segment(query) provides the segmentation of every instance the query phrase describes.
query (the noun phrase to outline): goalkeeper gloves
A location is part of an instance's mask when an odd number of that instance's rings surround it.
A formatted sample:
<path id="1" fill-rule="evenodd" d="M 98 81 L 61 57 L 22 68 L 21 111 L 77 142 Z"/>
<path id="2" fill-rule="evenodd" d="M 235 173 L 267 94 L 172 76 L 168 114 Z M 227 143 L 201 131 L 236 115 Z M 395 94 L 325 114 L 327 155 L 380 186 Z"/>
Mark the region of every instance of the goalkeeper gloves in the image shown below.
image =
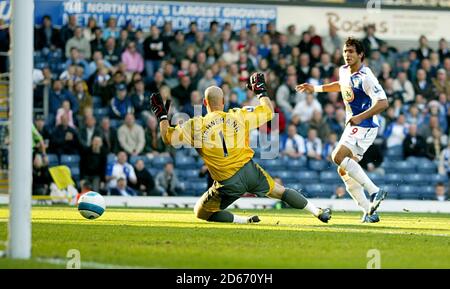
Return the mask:
<path id="1" fill-rule="evenodd" d="M 259 72 L 254 72 L 250 77 L 248 85 L 247 83 L 247 88 L 248 88 L 254 92 L 258 98 L 268 96 L 264 76 L 264 74 Z"/>
<path id="2" fill-rule="evenodd" d="M 170 108 L 170 100 L 167 100 L 165 104 L 164 103 L 162 98 L 159 92 L 152 94 L 150 99 L 151 103 L 151 108 L 160 123 L 163 120 L 167 120 L 168 118 L 168 112 Z"/>

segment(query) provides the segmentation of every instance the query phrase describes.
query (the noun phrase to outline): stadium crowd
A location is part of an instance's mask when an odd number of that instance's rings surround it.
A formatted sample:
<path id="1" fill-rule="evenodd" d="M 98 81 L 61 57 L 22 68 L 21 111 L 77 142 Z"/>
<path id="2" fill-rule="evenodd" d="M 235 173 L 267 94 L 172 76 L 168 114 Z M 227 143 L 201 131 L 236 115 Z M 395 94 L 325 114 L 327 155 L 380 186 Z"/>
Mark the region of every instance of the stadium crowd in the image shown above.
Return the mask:
<path id="1" fill-rule="evenodd" d="M 253 71 L 265 72 L 269 93 L 279 117 L 279 127 L 269 124 L 260 128 L 260 133 L 276 132 L 280 137 L 280 151 L 283 158 L 328 161 L 345 126 L 345 108 L 339 93 L 320 93 L 310 94 L 295 92 L 295 85 L 305 82 L 320 85 L 338 80 L 338 67 L 343 65 L 342 46 L 345 41 L 331 23 L 327 35 L 318 35 L 313 24 L 305 31 L 296 31 L 296 25 L 291 25 L 283 32 L 277 31 L 273 23 L 267 24 L 265 32 L 260 32 L 256 24 L 235 32 L 229 23 L 222 27 L 216 22 L 211 22 L 209 32 L 198 31 L 196 22 L 191 22 L 188 31 L 174 31 L 169 21 L 162 27 L 151 26 L 147 34 L 128 21 L 124 27 L 118 27 L 115 19 L 111 17 L 103 27 L 92 17 L 85 28 L 78 26 L 76 15 L 71 15 L 64 27 L 56 28 L 47 15 L 35 29 L 34 103 L 35 126 L 42 136 L 47 153 L 57 155 L 79 155 L 80 180 L 88 180 L 93 189 L 104 193 L 122 195 L 176 195 L 184 189 L 170 161 L 154 176 L 146 169 L 145 160 L 163 156 L 171 158 L 176 163 L 176 152 L 161 141 L 157 120 L 149 108 L 151 92 L 159 91 L 164 99 L 172 99 L 171 115 L 181 112 L 193 117 L 195 112 L 205 114 L 205 107 L 195 111 L 194 105 L 202 105 L 203 92 L 208 86 L 217 85 L 224 90 L 226 109 L 257 105 L 258 101 L 244 85 Z M 438 49 L 431 49 L 426 36 L 421 36 L 416 47 L 402 52 L 377 36 L 375 26 L 367 25 L 363 41 L 365 48 L 365 62 L 378 78 L 388 97 L 390 107 L 380 118 L 379 136 L 362 161 L 364 168 L 371 172 L 383 174 L 382 164 L 384 152 L 392 148 L 400 148 L 404 157 L 425 157 L 437 163 L 440 174 L 450 175 L 449 109 L 450 105 L 450 52 L 446 39 L 440 39 Z M 34 173 L 36 186 L 43 184 L 48 188 L 49 177 L 44 173 L 49 159 L 45 156 L 34 162 Z M 35 190 L 35 193 L 46 194 L 45 190 Z"/>

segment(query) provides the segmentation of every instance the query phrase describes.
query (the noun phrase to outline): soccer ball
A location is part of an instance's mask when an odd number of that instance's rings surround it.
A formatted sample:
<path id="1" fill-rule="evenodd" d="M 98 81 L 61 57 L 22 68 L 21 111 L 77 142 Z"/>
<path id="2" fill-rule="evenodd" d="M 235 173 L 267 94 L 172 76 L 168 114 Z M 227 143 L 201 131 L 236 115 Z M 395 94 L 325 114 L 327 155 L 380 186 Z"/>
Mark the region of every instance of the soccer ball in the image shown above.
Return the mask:
<path id="1" fill-rule="evenodd" d="M 104 213 L 105 209 L 105 201 L 103 196 L 96 192 L 90 191 L 81 196 L 79 199 L 78 205 L 78 209 L 81 215 L 87 219 L 95 219 L 99 217 Z"/>

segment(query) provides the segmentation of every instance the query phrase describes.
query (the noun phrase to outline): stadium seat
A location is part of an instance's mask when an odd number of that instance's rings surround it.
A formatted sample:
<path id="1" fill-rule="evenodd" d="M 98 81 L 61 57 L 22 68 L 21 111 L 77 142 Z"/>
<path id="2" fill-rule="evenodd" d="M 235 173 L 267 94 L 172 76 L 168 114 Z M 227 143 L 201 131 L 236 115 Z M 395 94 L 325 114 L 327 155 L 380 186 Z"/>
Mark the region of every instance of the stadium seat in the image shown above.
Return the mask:
<path id="1" fill-rule="evenodd" d="M 177 156 L 179 157 L 175 158 L 175 165 L 177 169 L 190 170 L 197 168 L 197 164 L 194 158 L 193 157 L 185 156 Z"/>
<path id="2" fill-rule="evenodd" d="M 336 170 L 334 171 L 322 171 L 320 174 L 320 181 L 324 184 L 335 184 L 342 183 L 342 179 L 341 178 L 338 174 Z"/>
<path id="3" fill-rule="evenodd" d="M 425 158 L 419 162 L 416 163 L 416 168 L 417 172 L 424 174 L 436 174 L 437 172 L 437 166 L 434 162 L 429 160 Z"/>
<path id="4" fill-rule="evenodd" d="M 198 178 L 199 178 L 199 170 L 195 169 L 191 170 L 177 170 L 177 174 L 179 178 L 189 179 Z"/>
<path id="5" fill-rule="evenodd" d="M 368 177 L 377 185 L 381 185 L 385 184 L 385 176 L 381 175 L 377 173 L 370 172 L 366 174 L 368 175 Z"/>
<path id="6" fill-rule="evenodd" d="M 73 180 L 78 182 L 80 179 L 80 170 L 78 166 L 70 167 L 72 178 Z"/>
<path id="7" fill-rule="evenodd" d="M 290 169 L 297 170 L 297 169 L 306 167 L 307 163 L 307 162 L 306 158 L 293 159 L 286 157 L 288 158 L 283 158 L 283 161 L 288 168 Z"/>
<path id="8" fill-rule="evenodd" d="M 49 164 L 49 167 L 60 165 L 59 164 L 58 156 L 55 154 L 48 154 L 47 156 Z"/>
<path id="9" fill-rule="evenodd" d="M 448 182 L 448 177 L 446 175 L 434 174 L 433 175 L 429 175 L 427 178 L 432 185 L 436 185 L 436 184 L 441 182 L 445 184 Z"/>
<path id="10" fill-rule="evenodd" d="M 402 160 L 403 158 L 403 149 L 401 145 L 397 146 L 395 146 L 387 149 L 386 152 L 385 157 L 388 159 L 396 161 L 397 160 Z"/>
<path id="11" fill-rule="evenodd" d="M 157 175 L 161 170 L 160 170 L 156 168 L 149 168 L 147 169 L 150 174 L 155 178 Z"/>
<path id="12" fill-rule="evenodd" d="M 419 198 L 422 200 L 434 200 L 435 198 L 435 187 L 433 186 L 422 186 L 418 188 L 419 194 Z"/>
<path id="13" fill-rule="evenodd" d="M 141 160 L 143 160 L 145 163 L 145 158 L 147 157 L 143 156 L 137 156 L 131 155 L 128 160 L 129 163 L 134 166 L 136 162 L 136 161 Z"/>
<path id="14" fill-rule="evenodd" d="M 115 162 L 116 158 L 116 155 L 112 153 L 109 153 L 107 156 L 107 163 L 110 163 Z"/>
<path id="15" fill-rule="evenodd" d="M 404 180 L 406 184 L 411 185 L 417 186 L 421 185 L 425 185 L 429 183 L 428 178 L 429 175 L 425 174 L 409 174 L 404 176 Z"/>
<path id="16" fill-rule="evenodd" d="M 416 172 L 416 169 L 414 164 L 408 161 L 398 161 L 393 163 L 393 168 L 392 166 L 393 172 L 401 174 L 411 174 Z"/>
<path id="17" fill-rule="evenodd" d="M 399 186 L 397 185 L 393 185 L 389 184 L 382 187 L 388 192 L 387 199 L 398 199 L 400 195 L 399 192 Z"/>
<path id="18" fill-rule="evenodd" d="M 278 171 L 274 174 L 272 174 L 272 177 L 274 177 L 276 176 L 281 178 L 284 184 L 285 183 L 295 183 L 297 180 L 297 176 L 296 178 L 295 172 L 291 171 Z"/>
<path id="19" fill-rule="evenodd" d="M 110 123 L 111 127 L 116 128 L 114 129 L 118 129 L 123 123 L 123 120 L 117 119 L 110 119 Z"/>
<path id="20" fill-rule="evenodd" d="M 385 175 L 385 183 L 388 184 L 394 184 L 398 185 L 403 184 L 404 180 L 402 179 L 404 178 L 403 175 L 394 173 L 390 173 L 390 174 Z"/>
<path id="21" fill-rule="evenodd" d="M 333 194 L 333 186 L 321 184 L 311 184 L 306 187 L 306 191 L 307 191 L 309 197 L 314 198 L 330 198 Z"/>
<path id="22" fill-rule="evenodd" d="M 95 117 L 100 120 L 102 118 L 108 115 L 109 111 L 109 109 L 107 108 L 94 108 L 93 112 Z"/>
<path id="23" fill-rule="evenodd" d="M 308 167 L 312 170 L 316 171 L 320 171 L 324 170 L 330 165 L 327 161 L 321 160 L 309 160 L 308 163 Z"/>
<path id="24" fill-rule="evenodd" d="M 172 162 L 172 158 L 167 156 L 155 156 L 152 162 L 152 166 L 159 169 L 162 169 L 166 163 L 171 162 Z"/>
<path id="25" fill-rule="evenodd" d="M 66 165 L 69 167 L 73 167 L 77 166 L 78 168 L 80 160 L 80 156 L 78 155 L 68 155 L 62 154 L 61 157 L 60 164 L 62 165 Z"/>
<path id="26" fill-rule="evenodd" d="M 313 171 L 299 171 L 301 172 L 297 172 L 294 174 L 297 178 L 300 183 L 304 185 L 305 184 L 318 183 L 319 181 L 319 177 L 317 172 Z"/>
<path id="27" fill-rule="evenodd" d="M 296 183 L 286 183 L 284 184 L 286 188 L 289 188 L 299 191 L 305 190 L 305 186 L 298 182 L 294 182 Z"/>
<path id="28" fill-rule="evenodd" d="M 102 106 L 102 101 L 101 97 L 97 96 L 92 96 L 93 108 L 96 109 L 101 108 Z"/>
<path id="29" fill-rule="evenodd" d="M 274 171 L 283 169 L 284 165 L 282 160 L 280 159 L 261 159 L 259 162 L 260 165 L 266 170 L 272 170 Z"/>
<path id="30" fill-rule="evenodd" d="M 202 194 L 208 189 L 207 186 L 207 181 L 205 180 L 198 182 L 190 182 L 190 189 L 193 194 L 197 196 L 201 195 Z"/>
<path id="31" fill-rule="evenodd" d="M 419 199 L 419 192 L 417 189 L 417 187 L 410 185 L 401 185 L 398 190 L 400 200 L 401 199 Z"/>

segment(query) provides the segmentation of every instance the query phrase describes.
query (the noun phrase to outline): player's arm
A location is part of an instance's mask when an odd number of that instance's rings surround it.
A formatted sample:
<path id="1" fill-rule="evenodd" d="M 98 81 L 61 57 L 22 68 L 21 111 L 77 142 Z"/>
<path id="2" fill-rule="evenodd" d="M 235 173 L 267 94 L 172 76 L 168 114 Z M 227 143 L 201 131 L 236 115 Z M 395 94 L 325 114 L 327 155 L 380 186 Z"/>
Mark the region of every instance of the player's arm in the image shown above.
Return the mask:
<path id="1" fill-rule="evenodd" d="M 359 125 L 362 121 L 380 113 L 387 109 L 389 105 L 385 92 L 381 86 L 378 81 L 373 75 L 369 75 L 366 80 L 363 84 L 363 88 L 367 95 L 369 95 L 375 103 L 371 108 L 361 113 L 350 118 L 347 123 L 349 123 L 352 125 Z"/>
<path id="2" fill-rule="evenodd" d="M 153 93 L 151 96 L 151 109 L 155 114 L 159 122 L 160 130 L 162 139 L 165 144 L 175 146 L 181 144 L 192 144 L 193 132 L 193 120 L 191 119 L 186 125 L 173 127 L 170 126 L 167 115 L 170 107 L 170 100 L 167 100 L 165 105 L 159 93 Z"/>
<path id="3" fill-rule="evenodd" d="M 296 91 L 301 92 L 315 93 L 316 92 L 340 92 L 341 89 L 338 81 L 327 84 L 321 85 L 316 86 L 308 83 L 304 83 L 296 86 Z"/>
<path id="4" fill-rule="evenodd" d="M 247 124 L 249 129 L 255 129 L 268 122 L 273 119 L 274 113 L 274 109 L 271 102 L 270 98 L 268 97 L 267 90 L 263 73 L 255 72 L 250 77 L 247 87 L 255 93 L 259 100 L 260 105 L 256 106 L 253 111 L 249 112 L 245 110 L 241 110 L 245 121 Z"/>

